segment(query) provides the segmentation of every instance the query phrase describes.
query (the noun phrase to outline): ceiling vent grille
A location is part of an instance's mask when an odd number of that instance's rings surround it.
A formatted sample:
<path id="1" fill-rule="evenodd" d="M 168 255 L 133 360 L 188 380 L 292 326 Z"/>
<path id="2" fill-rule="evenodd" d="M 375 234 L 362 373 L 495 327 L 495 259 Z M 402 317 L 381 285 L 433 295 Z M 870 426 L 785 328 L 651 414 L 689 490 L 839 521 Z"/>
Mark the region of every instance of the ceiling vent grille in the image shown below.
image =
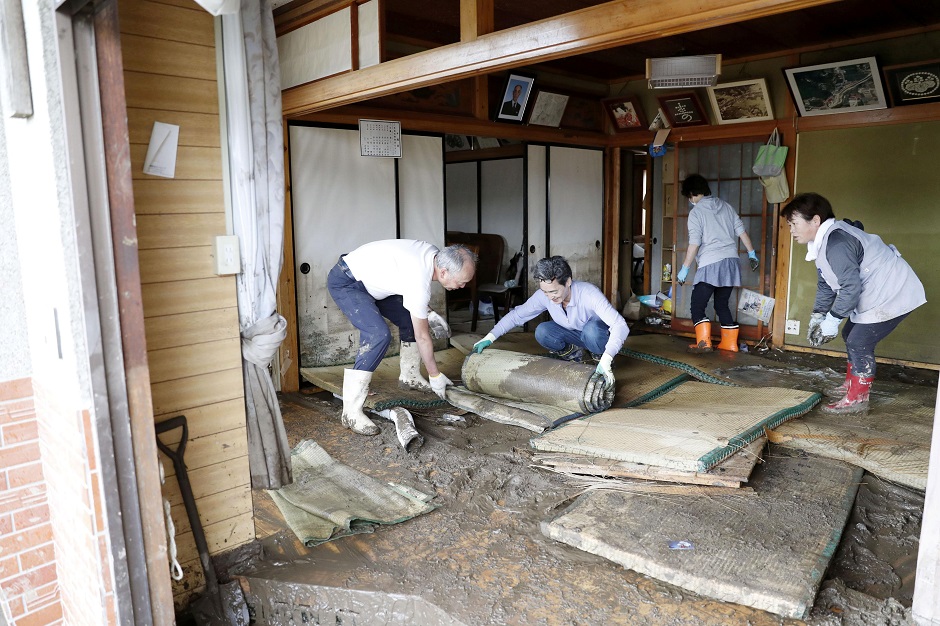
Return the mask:
<path id="1" fill-rule="evenodd" d="M 706 55 L 679 57 L 656 58 L 646 60 L 646 77 L 650 88 L 681 88 L 714 86 L 721 71 L 721 54 L 717 55 Z"/>

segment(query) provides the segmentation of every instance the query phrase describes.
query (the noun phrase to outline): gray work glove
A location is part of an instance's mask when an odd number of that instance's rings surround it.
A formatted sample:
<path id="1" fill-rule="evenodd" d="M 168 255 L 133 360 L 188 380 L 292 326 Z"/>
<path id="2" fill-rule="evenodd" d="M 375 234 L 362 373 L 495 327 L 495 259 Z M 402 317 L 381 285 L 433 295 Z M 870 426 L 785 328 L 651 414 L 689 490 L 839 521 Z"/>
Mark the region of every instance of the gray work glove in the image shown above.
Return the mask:
<path id="1" fill-rule="evenodd" d="M 431 388 L 434 393 L 443 400 L 446 400 L 446 387 L 449 385 L 453 385 L 452 381 L 445 375 L 440 373 L 436 376 L 431 376 L 429 379 Z"/>
<path id="2" fill-rule="evenodd" d="M 449 326 L 445 319 L 434 311 L 430 310 L 427 318 L 431 335 L 436 339 L 443 339 L 450 338 L 452 334 Z"/>
<path id="3" fill-rule="evenodd" d="M 820 336 L 821 334 L 820 344 L 828 343 L 837 337 L 839 333 L 839 326 L 843 320 L 834 316 L 830 312 L 825 315 L 825 317 L 820 325 Z"/>
<path id="4" fill-rule="evenodd" d="M 817 347 L 822 344 L 822 324 L 825 318 L 826 314 L 819 312 L 814 312 L 810 318 L 807 330 L 807 339 L 812 346 Z"/>

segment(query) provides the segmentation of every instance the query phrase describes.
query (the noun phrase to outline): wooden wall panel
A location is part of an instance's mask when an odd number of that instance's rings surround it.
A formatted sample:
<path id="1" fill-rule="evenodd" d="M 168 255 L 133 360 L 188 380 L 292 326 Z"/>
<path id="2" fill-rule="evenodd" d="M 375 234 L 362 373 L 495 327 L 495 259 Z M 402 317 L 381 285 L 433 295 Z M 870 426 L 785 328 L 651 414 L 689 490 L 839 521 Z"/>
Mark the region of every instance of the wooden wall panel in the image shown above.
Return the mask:
<path id="1" fill-rule="evenodd" d="M 216 67 L 215 49 L 210 46 L 170 41 L 147 36 L 123 34 L 121 40 L 124 52 L 123 57 L 125 70 L 177 77 L 195 78 L 210 81 L 215 81 Z"/>
<path id="2" fill-rule="evenodd" d="M 231 400 L 190 408 L 185 413 L 189 429 L 190 438 L 194 440 L 211 434 L 245 426 L 245 409 L 242 397 Z M 179 439 L 178 433 L 174 438 L 174 433 L 168 433 L 162 438 L 167 444 L 176 443 Z M 157 414 L 154 420 L 158 423 L 178 414 L 172 413 Z"/>
<path id="3" fill-rule="evenodd" d="M 230 281 L 219 280 L 219 277 L 206 278 L 145 284 L 141 287 L 146 317 L 152 317 L 211 310 L 221 305 L 227 308 L 236 306 L 237 299 Z M 151 361 L 151 377 L 153 364 Z"/>
<path id="4" fill-rule="evenodd" d="M 179 145 L 177 153 L 177 158 L 175 166 L 175 179 L 211 181 L 216 184 L 221 192 L 222 167 L 219 149 Z M 132 175 L 134 179 L 147 179 L 158 178 L 142 172 L 147 150 L 147 144 L 131 144 Z"/>
<path id="5" fill-rule="evenodd" d="M 232 308 L 216 309 L 176 315 L 145 318 L 148 347 L 150 351 L 225 339 L 238 336 L 237 306 Z"/>
<path id="6" fill-rule="evenodd" d="M 223 180 L 214 19 L 192 0 L 119 0 L 122 48 L 143 299 L 155 421 L 186 414 L 189 431 L 185 460 L 211 553 L 229 550 L 254 539 L 241 355 L 235 277 L 214 275 L 213 238 L 227 234 Z M 205 583 L 170 461 L 162 457 L 168 475 L 163 491 L 173 506 L 179 560 L 184 566 L 184 579 L 173 586 L 175 603 L 181 608 Z M 143 162 L 155 120 L 180 126 L 175 178 L 169 179 L 143 175 Z M 178 429 L 161 436 L 168 445 L 177 446 L 182 431 Z"/>
<path id="7" fill-rule="evenodd" d="M 220 147 L 221 141 L 219 115 L 173 111 L 165 111 L 149 109 L 135 109 L 129 112 L 129 138 L 131 143 L 138 144 L 147 144 L 150 139 L 154 121 L 159 121 L 180 126 L 179 145 L 185 146 Z"/>
<path id="8" fill-rule="evenodd" d="M 138 247 L 142 250 L 158 248 L 163 249 L 185 247 L 211 246 L 216 235 L 225 233 L 226 225 L 225 215 L 217 213 L 188 213 L 190 214 L 150 215 L 141 215 L 137 217 L 138 235 Z"/>
<path id="9" fill-rule="evenodd" d="M 212 245 L 199 247 L 141 250 L 139 254 L 139 262 L 141 269 L 142 284 L 170 281 L 178 281 L 213 277 L 223 283 L 228 284 L 233 296 L 235 292 L 234 277 L 215 277 Z M 152 315 L 145 310 L 145 316 Z"/>
<path id="10" fill-rule="evenodd" d="M 241 343 L 240 338 L 235 337 L 218 341 L 188 345 L 160 350 L 149 350 L 148 357 L 152 383 L 164 382 L 224 370 L 230 364 L 240 358 Z"/>

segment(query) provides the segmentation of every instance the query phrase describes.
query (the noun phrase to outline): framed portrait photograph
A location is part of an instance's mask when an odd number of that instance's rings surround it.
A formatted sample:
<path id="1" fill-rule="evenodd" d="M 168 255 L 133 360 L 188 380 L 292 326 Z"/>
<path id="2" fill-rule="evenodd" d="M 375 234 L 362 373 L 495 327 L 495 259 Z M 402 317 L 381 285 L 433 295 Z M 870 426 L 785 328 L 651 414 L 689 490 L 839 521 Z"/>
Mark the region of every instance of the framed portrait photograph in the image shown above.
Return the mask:
<path id="1" fill-rule="evenodd" d="M 568 95 L 541 90 L 537 90 L 528 120 L 529 125 L 538 125 L 554 127 L 558 127 L 561 121 L 569 99 Z"/>
<path id="2" fill-rule="evenodd" d="M 888 108 L 875 57 L 863 58 L 804 67 L 785 69 L 784 72 L 801 116 L 824 115 L 857 111 L 863 111 Z"/>
<path id="3" fill-rule="evenodd" d="M 766 82 L 763 78 L 721 84 L 707 88 L 709 98 L 719 125 L 771 120 L 774 120 Z"/>
<path id="4" fill-rule="evenodd" d="M 636 96 L 627 96 L 623 97 L 611 98 L 602 101 L 612 123 L 615 132 L 621 132 L 646 128 L 646 123 L 639 100 Z"/>
<path id="5" fill-rule="evenodd" d="M 883 71 L 886 86 L 892 106 L 900 106 L 940 101 L 940 60 L 922 62 L 884 67 Z"/>
<path id="6" fill-rule="evenodd" d="M 516 123 L 522 123 L 524 119 L 528 102 L 533 91 L 534 77 L 516 73 L 510 73 L 507 80 L 497 112 L 496 121 Z"/>
<path id="7" fill-rule="evenodd" d="M 702 103 L 694 92 L 687 93 L 664 96 L 658 96 L 659 103 L 669 125 L 674 128 L 701 125 L 710 125 Z"/>

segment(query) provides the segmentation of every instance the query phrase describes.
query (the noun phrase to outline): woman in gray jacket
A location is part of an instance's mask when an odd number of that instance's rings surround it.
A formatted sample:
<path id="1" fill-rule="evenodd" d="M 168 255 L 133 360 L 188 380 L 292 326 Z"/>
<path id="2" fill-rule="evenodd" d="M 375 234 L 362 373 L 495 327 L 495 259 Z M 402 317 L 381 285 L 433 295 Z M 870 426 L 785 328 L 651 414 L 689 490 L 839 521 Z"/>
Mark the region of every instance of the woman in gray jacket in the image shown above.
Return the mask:
<path id="1" fill-rule="evenodd" d="M 875 346 L 915 309 L 926 302 L 924 287 L 912 269 L 893 245 L 885 244 L 881 238 L 844 221 L 836 221 L 830 202 L 818 193 L 798 193 L 780 213 L 787 221 L 794 239 L 808 246 L 806 260 L 815 262 L 818 272 L 817 291 L 807 337 L 812 346 L 819 346 L 835 338 L 842 319 L 849 318 L 842 331 L 848 355 L 846 379 L 842 386 L 826 392 L 841 399 L 822 407 L 823 413 L 867 413 L 870 389 L 876 369 Z"/>
<path id="2" fill-rule="evenodd" d="M 691 314 L 696 336 L 696 343 L 689 346 L 691 352 L 712 352 L 711 323 L 705 312 L 708 301 L 714 294 L 714 307 L 721 325 L 721 341 L 716 348 L 737 352 L 739 328 L 730 310 L 729 301 L 733 288 L 742 285 L 737 242 L 739 238 L 747 250 L 752 272 L 757 270 L 759 262 L 750 239 L 737 212 L 729 203 L 711 196 L 711 190 L 705 178 L 697 174 L 691 174 L 681 182 L 681 194 L 689 200 L 693 207 L 688 216 L 689 243 L 685 259 L 677 277 L 679 285 L 685 284 L 693 258 L 697 263 L 691 299 Z"/>

